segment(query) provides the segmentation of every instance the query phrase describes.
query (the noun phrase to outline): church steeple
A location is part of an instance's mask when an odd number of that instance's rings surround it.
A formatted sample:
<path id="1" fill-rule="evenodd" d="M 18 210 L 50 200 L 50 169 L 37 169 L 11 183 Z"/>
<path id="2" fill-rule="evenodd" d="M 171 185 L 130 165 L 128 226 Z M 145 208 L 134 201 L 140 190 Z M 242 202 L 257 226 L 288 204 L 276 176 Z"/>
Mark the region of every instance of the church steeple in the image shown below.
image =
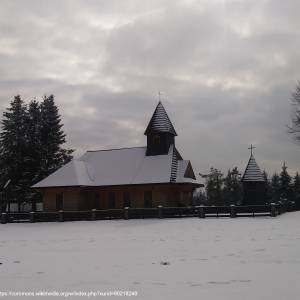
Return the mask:
<path id="1" fill-rule="evenodd" d="M 253 149 L 256 148 L 252 146 L 252 143 L 250 148 L 247 148 L 251 150 L 250 158 L 249 160 L 242 179 L 243 182 L 264 182 L 264 178 L 262 173 L 253 155 Z"/>
<path id="2" fill-rule="evenodd" d="M 163 106 L 160 100 L 144 133 L 147 137 L 147 151 L 146 155 L 150 156 L 151 155 L 159 155 L 168 154 L 169 149 L 171 145 L 175 145 L 175 137 L 177 134 Z"/>
<path id="3" fill-rule="evenodd" d="M 263 175 L 254 157 L 253 152 L 254 147 L 251 145 L 250 149 L 251 151 L 250 158 L 242 178 L 243 188 L 243 205 L 264 205 L 266 202 L 266 197 L 265 180 Z"/>

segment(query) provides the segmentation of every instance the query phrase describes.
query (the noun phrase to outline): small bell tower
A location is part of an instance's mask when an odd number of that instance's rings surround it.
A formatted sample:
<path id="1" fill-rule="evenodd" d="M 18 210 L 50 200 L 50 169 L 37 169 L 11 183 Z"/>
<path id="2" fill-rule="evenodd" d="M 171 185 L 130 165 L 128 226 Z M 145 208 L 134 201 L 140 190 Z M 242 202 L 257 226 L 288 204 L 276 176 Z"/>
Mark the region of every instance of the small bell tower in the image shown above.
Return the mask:
<path id="1" fill-rule="evenodd" d="M 173 145 L 175 146 L 175 137 L 177 134 L 163 106 L 160 100 L 153 114 L 144 134 L 147 136 L 147 148 L 146 155 L 149 156 L 160 155 L 164 155 L 168 154 L 170 146 Z"/>
<path id="2" fill-rule="evenodd" d="M 242 179 L 243 187 L 243 194 L 244 192 L 243 203 L 245 205 L 265 205 L 266 201 L 265 181 L 262 173 L 254 157 L 253 152 L 254 148 L 251 143 L 250 151 L 251 151 L 249 160 Z"/>

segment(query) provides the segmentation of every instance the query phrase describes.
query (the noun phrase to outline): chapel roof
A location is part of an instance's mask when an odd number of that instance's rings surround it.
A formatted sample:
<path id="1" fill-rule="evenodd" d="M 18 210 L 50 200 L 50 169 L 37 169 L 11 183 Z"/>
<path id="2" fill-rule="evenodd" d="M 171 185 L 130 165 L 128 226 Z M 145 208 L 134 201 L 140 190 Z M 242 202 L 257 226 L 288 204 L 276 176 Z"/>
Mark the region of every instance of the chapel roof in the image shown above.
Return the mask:
<path id="1" fill-rule="evenodd" d="M 73 186 L 106 186 L 127 185 L 146 184 L 169 183 L 190 183 L 199 186 L 199 182 L 190 176 L 185 175 L 191 172 L 185 172 L 190 165 L 189 161 L 184 161 L 177 150 L 172 144 L 167 155 L 146 156 L 146 151 L 147 147 L 138 147 L 117 149 L 94 151 L 88 151 L 78 159 L 74 159 L 43 180 L 34 185 L 35 188 Z"/>
<path id="2" fill-rule="evenodd" d="M 252 153 L 251 154 L 251 155 L 244 173 L 242 180 L 244 182 L 263 182 L 264 180 L 263 174 L 262 173 Z"/>
<path id="3" fill-rule="evenodd" d="M 147 127 L 144 134 L 147 135 L 150 133 L 155 132 L 169 133 L 175 136 L 177 136 L 177 134 L 170 120 L 166 111 L 161 102 L 160 100 L 155 110 Z"/>

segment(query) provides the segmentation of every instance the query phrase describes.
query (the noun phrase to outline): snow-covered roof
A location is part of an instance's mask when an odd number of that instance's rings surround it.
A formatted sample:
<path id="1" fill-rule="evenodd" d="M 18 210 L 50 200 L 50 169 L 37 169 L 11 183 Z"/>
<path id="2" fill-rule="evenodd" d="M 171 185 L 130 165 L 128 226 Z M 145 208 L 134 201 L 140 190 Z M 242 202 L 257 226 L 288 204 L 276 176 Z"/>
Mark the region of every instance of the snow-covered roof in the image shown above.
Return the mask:
<path id="1" fill-rule="evenodd" d="M 263 174 L 262 173 L 257 163 L 256 162 L 254 157 L 252 153 L 246 168 L 243 176 L 242 181 L 253 182 L 263 182 L 264 180 Z"/>
<path id="2" fill-rule="evenodd" d="M 148 125 L 144 134 L 146 135 L 151 132 L 161 132 L 170 133 L 175 136 L 177 136 L 177 134 L 160 100 L 156 108 Z"/>
<path id="3" fill-rule="evenodd" d="M 177 180 L 181 182 L 197 182 L 192 166 L 189 160 L 178 160 L 177 162 L 178 166 L 177 175 Z"/>
<path id="4" fill-rule="evenodd" d="M 75 186 L 103 186 L 120 185 L 143 184 L 166 183 L 174 182 L 175 183 L 186 183 L 199 184 L 195 179 L 186 177 L 185 174 L 188 163 L 182 159 L 175 147 L 172 144 L 167 155 L 146 156 L 146 147 L 139 147 L 118 149 L 95 151 L 88 151 L 81 157 L 77 161 L 76 158 L 43 180 L 34 185 L 35 188 L 50 187 Z"/>

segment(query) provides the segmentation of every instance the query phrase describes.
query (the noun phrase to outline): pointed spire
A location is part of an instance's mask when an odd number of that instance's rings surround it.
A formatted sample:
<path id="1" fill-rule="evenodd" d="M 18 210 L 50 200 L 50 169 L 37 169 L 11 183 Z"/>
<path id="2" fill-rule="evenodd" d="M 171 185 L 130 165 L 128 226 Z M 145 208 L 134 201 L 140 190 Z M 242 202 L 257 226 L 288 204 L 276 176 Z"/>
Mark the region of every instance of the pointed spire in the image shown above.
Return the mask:
<path id="1" fill-rule="evenodd" d="M 242 181 L 255 182 L 263 182 L 264 180 L 263 174 L 262 173 L 254 157 L 252 152 L 253 148 L 251 144 L 251 153 L 250 158 L 243 176 Z"/>
<path id="2" fill-rule="evenodd" d="M 169 133 L 175 136 L 177 136 L 177 134 L 165 110 L 161 102 L 160 100 L 156 108 L 148 125 L 144 134 L 147 135 L 151 132 L 158 132 Z"/>

